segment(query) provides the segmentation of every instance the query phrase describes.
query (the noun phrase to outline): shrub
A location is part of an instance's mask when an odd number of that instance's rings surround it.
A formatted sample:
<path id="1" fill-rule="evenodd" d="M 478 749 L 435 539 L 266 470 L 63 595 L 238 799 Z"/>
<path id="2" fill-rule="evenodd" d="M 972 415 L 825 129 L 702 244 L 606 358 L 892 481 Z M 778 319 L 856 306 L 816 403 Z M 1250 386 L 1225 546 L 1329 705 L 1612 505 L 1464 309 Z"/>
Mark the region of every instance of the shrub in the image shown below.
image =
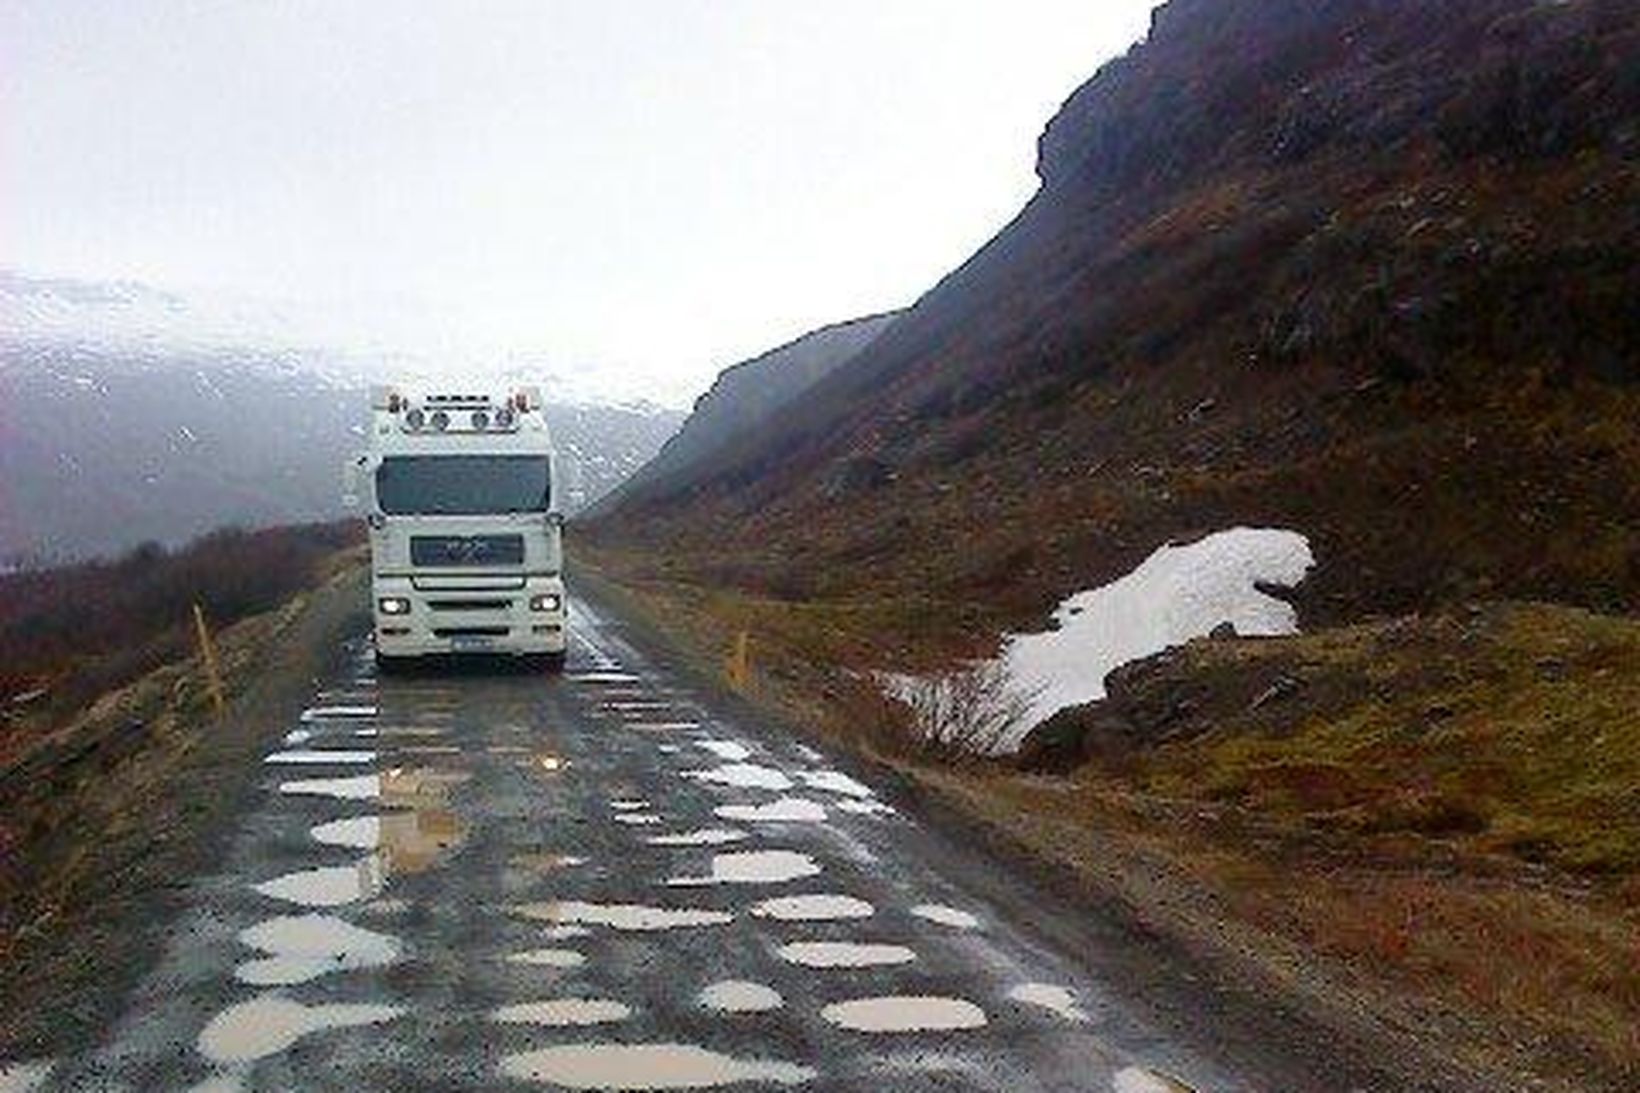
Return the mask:
<path id="1" fill-rule="evenodd" d="M 186 652 L 192 647 L 191 608 L 199 602 L 213 626 L 224 626 L 275 606 L 315 580 L 321 560 L 360 537 L 356 521 L 247 530 L 232 528 L 213 532 L 173 552 L 156 543 L 143 543 L 119 559 L 0 575 L 0 700 L 46 687 L 52 708 L 67 711 Z"/>

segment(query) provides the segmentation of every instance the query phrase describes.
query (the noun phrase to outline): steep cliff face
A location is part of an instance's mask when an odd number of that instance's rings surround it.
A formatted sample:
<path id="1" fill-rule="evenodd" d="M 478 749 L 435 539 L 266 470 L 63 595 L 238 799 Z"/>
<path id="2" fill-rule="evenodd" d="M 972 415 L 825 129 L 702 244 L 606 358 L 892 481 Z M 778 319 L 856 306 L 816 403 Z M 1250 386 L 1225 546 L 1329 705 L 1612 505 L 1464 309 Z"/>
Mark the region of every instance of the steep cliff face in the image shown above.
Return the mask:
<path id="1" fill-rule="evenodd" d="M 897 318 L 898 311 L 829 325 L 761 355 L 726 369 L 696 402 L 689 417 L 658 453 L 598 508 L 604 512 L 623 502 L 663 498 L 673 488 L 687 488 L 691 470 L 707 458 L 746 442 L 770 416 L 868 346 Z"/>
<path id="2" fill-rule="evenodd" d="M 1078 89 L 1040 138 L 1041 192 L 998 236 L 846 365 L 815 384 L 744 441 L 697 462 L 681 492 L 620 507 L 596 534 L 662 546 L 677 563 L 755 588 L 811 595 L 897 592 L 1010 621 L 1035 615 L 1061 595 L 1125 569 L 1161 541 L 1241 522 L 1292 526 L 1312 536 L 1319 561 L 1305 610 L 1345 618 L 1475 595 L 1501 594 L 1640 608 L 1640 543 L 1619 514 L 1640 504 L 1640 312 L 1640 8 L 1615 1 L 1177 0 L 1157 10 L 1150 38 Z"/>

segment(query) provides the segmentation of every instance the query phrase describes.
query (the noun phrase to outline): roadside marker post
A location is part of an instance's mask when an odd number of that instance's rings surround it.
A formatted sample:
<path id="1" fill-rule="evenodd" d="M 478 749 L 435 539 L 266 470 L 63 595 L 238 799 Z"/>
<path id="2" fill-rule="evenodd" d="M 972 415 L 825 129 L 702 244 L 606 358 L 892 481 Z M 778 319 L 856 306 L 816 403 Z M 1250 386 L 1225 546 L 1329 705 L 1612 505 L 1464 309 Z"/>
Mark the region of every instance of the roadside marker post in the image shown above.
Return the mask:
<path id="1" fill-rule="evenodd" d="M 737 635 L 733 650 L 728 658 L 726 674 L 733 688 L 738 691 L 743 691 L 747 688 L 750 678 L 749 647 L 749 633 L 742 629 Z"/>
<path id="2" fill-rule="evenodd" d="M 192 605 L 196 632 L 207 680 L 217 715 L 221 716 L 225 711 L 225 697 L 215 649 L 209 632 L 201 605 L 197 601 Z"/>

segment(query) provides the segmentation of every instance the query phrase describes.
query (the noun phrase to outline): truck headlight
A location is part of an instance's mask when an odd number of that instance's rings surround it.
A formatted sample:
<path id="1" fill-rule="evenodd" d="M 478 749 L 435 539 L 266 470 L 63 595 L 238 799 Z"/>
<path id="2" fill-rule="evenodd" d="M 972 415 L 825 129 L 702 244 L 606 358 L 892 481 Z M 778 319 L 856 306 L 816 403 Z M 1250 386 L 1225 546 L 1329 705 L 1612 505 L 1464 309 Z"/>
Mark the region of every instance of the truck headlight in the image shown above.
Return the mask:
<path id="1" fill-rule="evenodd" d="M 532 596 L 529 602 L 530 610 L 538 612 L 557 612 L 561 610 L 563 601 L 561 595 L 557 593 L 546 593 Z"/>
<path id="2" fill-rule="evenodd" d="M 385 615 L 404 615 L 410 612 L 410 603 L 407 599 L 399 597 L 380 597 L 377 602 L 378 610 Z"/>

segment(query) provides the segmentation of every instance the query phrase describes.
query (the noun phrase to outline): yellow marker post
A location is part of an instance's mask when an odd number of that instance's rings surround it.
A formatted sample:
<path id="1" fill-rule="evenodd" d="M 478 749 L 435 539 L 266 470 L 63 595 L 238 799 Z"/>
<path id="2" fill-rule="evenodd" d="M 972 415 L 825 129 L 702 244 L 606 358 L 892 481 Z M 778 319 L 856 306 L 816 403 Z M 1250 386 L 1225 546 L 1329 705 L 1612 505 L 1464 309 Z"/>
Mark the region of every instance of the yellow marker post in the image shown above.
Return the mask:
<path id="1" fill-rule="evenodd" d="M 737 690 L 745 690 L 748 685 L 750 677 L 749 650 L 749 633 L 743 629 L 737 635 L 733 650 L 728 659 L 726 674 L 732 686 Z"/>
<path id="2" fill-rule="evenodd" d="M 206 672 L 207 683 L 210 690 L 217 715 L 221 716 L 225 711 L 225 697 L 214 644 L 211 639 L 203 611 L 199 603 L 195 602 L 193 606 L 193 614 L 200 651 Z"/>

